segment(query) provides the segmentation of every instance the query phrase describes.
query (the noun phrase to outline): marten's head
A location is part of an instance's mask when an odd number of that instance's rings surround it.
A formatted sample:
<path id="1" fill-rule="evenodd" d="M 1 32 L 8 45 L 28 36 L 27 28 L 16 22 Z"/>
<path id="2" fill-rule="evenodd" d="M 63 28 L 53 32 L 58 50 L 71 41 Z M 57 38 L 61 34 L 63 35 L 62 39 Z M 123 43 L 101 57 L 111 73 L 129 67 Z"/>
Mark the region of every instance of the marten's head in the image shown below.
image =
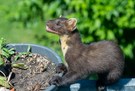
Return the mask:
<path id="1" fill-rule="evenodd" d="M 62 18 L 58 18 L 53 20 L 49 20 L 46 25 L 46 30 L 49 32 L 60 35 L 65 35 L 66 34 L 67 35 L 71 33 L 76 29 L 76 25 L 77 21 L 75 18 L 71 18 L 69 19 L 61 17 Z"/>

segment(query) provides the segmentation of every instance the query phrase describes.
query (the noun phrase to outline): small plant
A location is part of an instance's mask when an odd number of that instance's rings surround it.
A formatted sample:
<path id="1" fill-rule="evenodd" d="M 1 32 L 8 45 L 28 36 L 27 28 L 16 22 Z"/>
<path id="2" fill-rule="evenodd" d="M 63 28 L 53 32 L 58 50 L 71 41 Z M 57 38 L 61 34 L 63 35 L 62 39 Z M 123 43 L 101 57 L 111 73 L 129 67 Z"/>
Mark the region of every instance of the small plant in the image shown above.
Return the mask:
<path id="1" fill-rule="evenodd" d="M 27 52 L 23 52 L 21 53 L 15 52 L 15 49 L 13 48 L 9 48 L 11 49 L 7 48 L 7 46 L 6 42 L 4 38 L 1 38 L 0 41 L 0 75 L 1 73 L 0 78 L 0 85 L 6 88 L 11 88 L 12 86 L 11 82 L 10 84 L 10 80 L 12 73 L 13 72 L 9 72 L 8 76 L 6 76 L 5 72 L 2 70 L 7 66 L 5 65 L 10 65 L 12 69 L 13 68 L 27 69 L 28 67 L 23 63 L 15 63 L 15 61 L 16 61 L 20 58 L 25 55 L 25 57 L 28 56 L 30 56 L 30 52 L 31 48 L 32 47 L 28 46 Z M 14 57 L 14 60 L 10 60 L 13 59 L 10 57 Z"/>
<path id="2" fill-rule="evenodd" d="M 4 72 L 3 73 L 3 69 L 7 64 L 8 62 L 9 64 L 9 59 L 11 56 L 12 55 L 15 53 L 11 47 L 11 49 L 7 49 L 6 46 L 5 39 L 1 38 L 0 41 L 0 74 L 3 74 L 1 75 L 0 76 L 0 85 L 6 87 L 6 88 L 10 88 L 11 87 L 10 83 L 8 79 L 9 79 L 9 75 L 8 78 L 6 76 Z M 2 77 L 2 75 L 3 75 L 3 76 Z"/>
<path id="3" fill-rule="evenodd" d="M 13 48 L 9 49 L 6 48 L 6 46 L 5 39 L 1 38 L 0 41 L 0 66 L 3 66 L 8 60 L 11 56 L 12 55 L 15 53 Z M 6 57 L 7 60 L 5 60 Z"/>

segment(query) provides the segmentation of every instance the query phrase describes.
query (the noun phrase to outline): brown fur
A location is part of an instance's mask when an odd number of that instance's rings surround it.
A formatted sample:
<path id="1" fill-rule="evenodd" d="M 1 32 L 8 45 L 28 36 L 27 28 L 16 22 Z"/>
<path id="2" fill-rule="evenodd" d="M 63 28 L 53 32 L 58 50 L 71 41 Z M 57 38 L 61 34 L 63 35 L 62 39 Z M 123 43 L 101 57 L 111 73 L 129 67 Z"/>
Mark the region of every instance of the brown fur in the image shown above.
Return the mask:
<path id="1" fill-rule="evenodd" d="M 51 32 L 56 34 L 60 36 L 61 43 L 61 47 L 63 52 L 63 54 L 68 65 L 67 72 L 63 77 L 56 77 L 52 78 L 51 83 L 60 86 L 58 85 L 63 85 L 74 82 L 76 80 L 81 79 L 81 78 L 90 74 L 97 73 L 99 76 L 97 83 L 98 86 L 102 86 L 110 84 L 116 82 L 121 76 L 123 72 L 124 64 L 124 58 L 121 50 L 119 46 L 114 42 L 110 41 L 105 41 L 107 40 L 92 43 L 88 45 L 82 43 L 81 40 L 80 35 L 76 27 L 77 20 L 74 18 L 66 19 L 68 18 L 60 18 L 52 20 L 51 20 L 47 22 L 47 26 L 46 28 L 48 32 Z"/>

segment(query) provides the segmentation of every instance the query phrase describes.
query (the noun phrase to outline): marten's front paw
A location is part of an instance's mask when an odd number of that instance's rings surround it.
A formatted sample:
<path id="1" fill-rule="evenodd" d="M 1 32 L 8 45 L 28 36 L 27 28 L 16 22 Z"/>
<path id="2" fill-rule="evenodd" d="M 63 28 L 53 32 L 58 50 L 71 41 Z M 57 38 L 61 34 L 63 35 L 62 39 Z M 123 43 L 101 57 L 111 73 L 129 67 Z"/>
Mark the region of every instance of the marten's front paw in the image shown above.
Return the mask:
<path id="1" fill-rule="evenodd" d="M 53 76 L 51 80 L 50 79 L 49 84 L 53 85 L 60 86 L 61 80 L 62 82 L 62 78 L 59 76 Z"/>
<path id="2" fill-rule="evenodd" d="M 67 72 L 67 68 L 66 67 L 63 63 L 59 63 L 56 68 L 56 73 L 63 73 L 63 75 Z"/>

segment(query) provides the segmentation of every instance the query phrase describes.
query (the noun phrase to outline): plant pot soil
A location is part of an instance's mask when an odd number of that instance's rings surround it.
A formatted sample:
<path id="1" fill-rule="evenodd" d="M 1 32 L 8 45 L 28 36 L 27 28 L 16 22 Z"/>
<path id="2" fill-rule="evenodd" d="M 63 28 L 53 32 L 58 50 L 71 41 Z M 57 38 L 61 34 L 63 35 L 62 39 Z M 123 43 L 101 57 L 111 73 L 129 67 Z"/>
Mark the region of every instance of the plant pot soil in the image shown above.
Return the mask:
<path id="1" fill-rule="evenodd" d="M 55 67 L 57 66 L 46 57 L 44 56 L 39 55 L 41 54 L 31 53 L 33 54 L 28 54 L 31 56 L 23 55 L 22 56 L 18 61 L 17 59 L 16 63 L 24 63 L 26 67 L 28 68 L 24 70 L 24 69 L 13 68 L 12 71 L 15 75 L 15 76 L 11 81 L 11 82 L 16 90 L 17 91 L 41 91 L 46 89 L 49 85 L 49 83 L 48 83 L 50 79 L 55 73 Z"/>
<path id="2" fill-rule="evenodd" d="M 12 91 L 44 91 L 42 90 L 49 91 L 53 91 L 58 88 L 54 85 L 49 85 L 49 81 L 55 74 L 55 69 L 57 64 L 62 63 L 61 59 L 55 52 L 48 48 L 43 46 L 32 44 L 9 44 L 5 46 L 8 49 L 4 49 L 3 47 L 2 56 L 3 54 L 2 59 L 4 63 L 2 67 L 0 68 L 1 72 L 0 75 L 4 76 L 5 78 L 3 85 L 2 83 L 3 89 L 9 88 L 12 88 Z M 62 76 L 62 74 L 56 74 L 57 75 Z M 14 65 L 19 65 L 17 66 Z M 11 47 L 11 51 L 10 49 Z M 8 90 L 10 89 L 6 89 Z M 17 59 L 19 60 L 16 60 Z M 14 89 L 16 90 L 13 90 Z"/>

